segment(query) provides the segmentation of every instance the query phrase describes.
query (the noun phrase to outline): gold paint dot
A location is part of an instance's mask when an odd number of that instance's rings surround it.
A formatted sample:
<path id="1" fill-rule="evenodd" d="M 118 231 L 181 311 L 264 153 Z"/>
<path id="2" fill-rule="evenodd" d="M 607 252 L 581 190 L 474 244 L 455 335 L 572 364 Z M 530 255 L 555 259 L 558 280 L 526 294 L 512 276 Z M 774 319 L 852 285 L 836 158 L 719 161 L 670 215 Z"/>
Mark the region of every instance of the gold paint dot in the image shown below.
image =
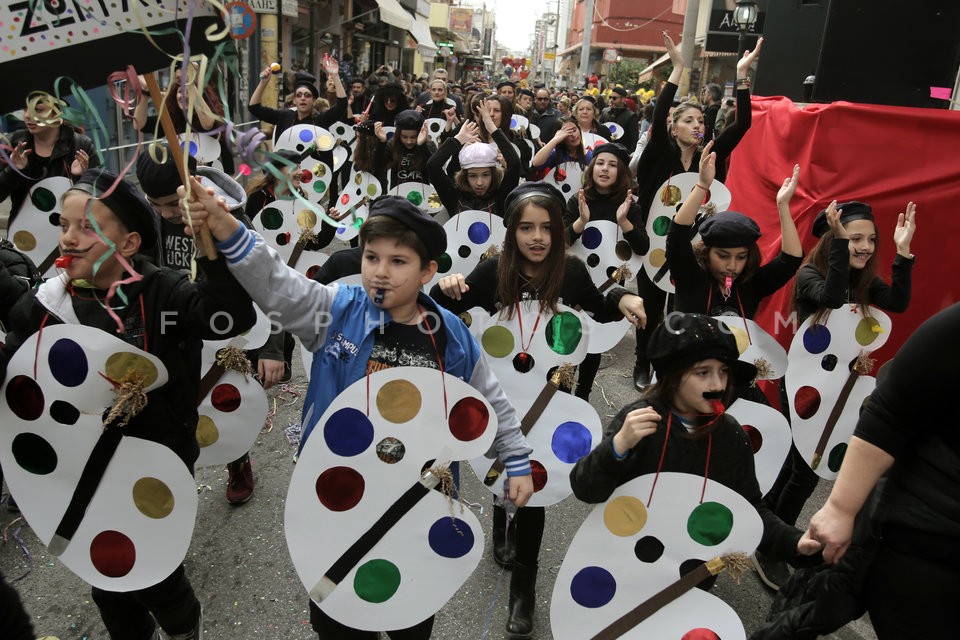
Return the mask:
<path id="1" fill-rule="evenodd" d="M 155 366 L 149 359 L 136 353 L 122 352 L 117 352 L 108 357 L 105 366 L 105 375 L 111 380 L 118 381 L 130 372 L 137 372 L 143 377 L 145 388 L 155 383 L 158 377 L 158 372 Z"/>
<path id="2" fill-rule="evenodd" d="M 363 180 L 363 176 L 360 173 L 356 174 L 354 180 L 355 182 L 358 186 L 362 184 Z"/>
<path id="3" fill-rule="evenodd" d="M 312 229 L 316 226 L 318 221 L 315 213 L 309 209 L 303 209 L 297 213 L 296 219 L 300 228 L 305 229 Z"/>
<path id="4" fill-rule="evenodd" d="M 27 230 L 20 230 L 13 235 L 12 240 L 18 250 L 26 252 L 32 251 L 36 248 L 37 242 L 35 236 Z"/>
<path id="5" fill-rule="evenodd" d="M 659 269 L 666 261 L 665 254 L 665 250 L 657 248 L 653 250 L 648 254 L 650 263 L 652 266 Z"/>
<path id="6" fill-rule="evenodd" d="M 666 206 L 673 206 L 680 202 L 682 198 L 682 194 L 680 188 L 675 185 L 666 185 L 661 192 L 660 197 L 661 202 Z"/>
<path id="7" fill-rule="evenodd" d="M 626 537 L 634 535 L 644 528 L 647 518 L 647 510 L 643 503 L 637 498 L 630 496 L 620 496 L 608 502 L 603 514 L 604 524 L 611 533 L 620 537 Z"/>
<path id="8" fill-rule="evenodd" d="M 871 317 L 867 317 L 860 320 L 855 330 L 855 340 L 862 346 L 867 346 L 873 343 L 883 331 L 881 325 L 877 319 Z"/>
<path id="9" fill-rule="evenodd" d="M 147 517 L 158 519 L 166 517 L 174 510 L 175 500 L 171 490 L 163 481 L 152 477 L 143 477 L 135 482 L 132 492 L 132 496 L 137 509 Z"/>
<path id="10" fill-rule="evenodd" d="M 749 339 L 745 331 L 739 327 L 736 327 L 731 325 L 727 325 L 736 340 L 739 354 L 743 354 L 749 345 Z"/>
<path id="11" fill-rule="evenodd" d="M 214 422 L 209 416 L 204 415 L 200 415 L 198 420 L 196 438 L 200 448 L 204 448 L 217 442 L 219 438 L 219 431 Z"/>
<path id="12" fill-rule="evenodd" d="M 515 339 L 513 333 L 507 328 L 499 325 L 495 325 L 485 330 L 481 336 L 481 345 L 488 355 L 495 358 L 502 358 L 507 356 L 514 351 Z"/>
<path id="13" fill-rule="evenodd" d="M 378 410 L 383 417 L 390 422 L 399 424 L 408 422 L 419 413 L 422 402 L 421 394 L 418 388 L 410 382 L 405 380 L 393 380 L 384 385 L 378 392 L 376 402 Z"/>
<path id="14" fill-rule="evenodd" d="M 334 144 L 334 139 L 329 135 L 325 134 L 317 138 L 317 148 L 323 151 L 327 151 L 333 148 Z"/>

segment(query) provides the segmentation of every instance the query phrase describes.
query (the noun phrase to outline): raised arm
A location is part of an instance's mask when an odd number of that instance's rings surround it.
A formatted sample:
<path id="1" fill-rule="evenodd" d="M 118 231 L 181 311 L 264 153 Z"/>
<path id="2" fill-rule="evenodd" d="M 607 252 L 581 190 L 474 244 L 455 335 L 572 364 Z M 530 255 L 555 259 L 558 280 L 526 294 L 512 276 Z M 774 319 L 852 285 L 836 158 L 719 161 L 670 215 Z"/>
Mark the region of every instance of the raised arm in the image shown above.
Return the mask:
<path id="1" fill-rule="evenodd" d="M 790 203 L 796 191 L 798 183 L 800 170 L 799 163 L 793 167 L 792 175 L 785 179 L 776 197 L 781 229 L 781 248 L 783 253 L 796 257 L 802 257 L 803 253 L 800 237 L 790 211 Z"/>

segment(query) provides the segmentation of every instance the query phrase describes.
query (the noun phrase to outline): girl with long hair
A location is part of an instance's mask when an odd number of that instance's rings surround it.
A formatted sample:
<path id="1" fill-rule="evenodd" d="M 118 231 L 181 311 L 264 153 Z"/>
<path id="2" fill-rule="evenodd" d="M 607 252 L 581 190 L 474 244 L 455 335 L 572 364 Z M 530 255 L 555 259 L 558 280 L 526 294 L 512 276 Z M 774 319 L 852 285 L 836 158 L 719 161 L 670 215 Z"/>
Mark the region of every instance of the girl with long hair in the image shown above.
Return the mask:
<path id="1" fill-rule="evenodd" d="M 586 152 L 582 143 L 582 134 L 575 120 L 570 117 L 563 117 L 558 120 L 559 126 L 554 136 L 540 148 L 531 160 L 531 179 L 541 179 L 549 170 L 568 162 L 576 162 L 584 169 L 593 157 L 593 152 Z"/>
<path id="2" fill-rule="evenodd" d="M 436 151 L 438 147 L 428 138 L 423 115 L 415 110 L 409 109 L 398 114 L 395 120 L 395 135 L 388 141 L 381 126 L 375 126 L 375 134 L 379 141 L 376 152 L 374 173 L 380 181 L 385 191 L 407 182 L 427 183 L 426 165 L 428 160 Z"/>

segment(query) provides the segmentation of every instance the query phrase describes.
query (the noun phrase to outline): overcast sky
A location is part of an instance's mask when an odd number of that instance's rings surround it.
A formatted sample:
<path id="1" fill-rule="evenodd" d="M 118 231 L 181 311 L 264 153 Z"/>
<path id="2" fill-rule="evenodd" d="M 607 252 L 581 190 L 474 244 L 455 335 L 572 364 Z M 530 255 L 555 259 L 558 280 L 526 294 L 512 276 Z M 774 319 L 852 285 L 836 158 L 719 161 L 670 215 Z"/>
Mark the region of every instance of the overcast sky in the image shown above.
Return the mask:
<path id="1" fill-rule="evenodd" d="M 495 36 L 497 41 L 512 50 L 523 51 L 528 47 L 535 28 L 535 22 L 538 16 L 549 10 L 548 7 L 555 7 L 554 2 L 545 2 L 541 0 L 488 0 L 487 5 L 488 9 L 492 6 L 496 16 L 496 29 Z"/>

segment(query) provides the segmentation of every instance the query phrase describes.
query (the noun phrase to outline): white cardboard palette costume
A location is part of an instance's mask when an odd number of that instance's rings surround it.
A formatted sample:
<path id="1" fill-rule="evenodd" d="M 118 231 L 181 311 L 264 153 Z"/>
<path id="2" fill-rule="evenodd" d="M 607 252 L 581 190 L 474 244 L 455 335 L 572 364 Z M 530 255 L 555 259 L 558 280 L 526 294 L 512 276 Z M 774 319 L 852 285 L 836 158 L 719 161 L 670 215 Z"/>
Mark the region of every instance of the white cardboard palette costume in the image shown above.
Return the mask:
<path id="1" fill-rule="evenodd" d="M 368 203 L 379 197 L 383 192 L 383 188 L 378 179 L 371 173 L 354 169 L 351 173 L 337 200 L 332 206 L 338 213 L 347 215 L 339 220 L 341 225 L 336 232 L 336 238 L 342 241 L 347 242 L 358 236 L 360 227 L 366 219 L 369 211 Z"/>
<path id="2" fill-rule="evenodd" d="M 338 122 L 331 125 L 329 129 L 336 139 L 347 145 L 353 142 L 356 136 L 356 132 L 352 126 L 342 122 Z"/>
<path id="3" fill-rule="evenodd" d="M 624 281 L 631 282 L 643 267 L 644 257 L 636 254 L 624 237 L 619 225 L 615 222 L 605 220 L 589 221 L 584 227 L 583 233 L 570 247 L 569 251 L 584 261 L 594 283 L 599 287 L 610 286 L 610 279 L 615 271 L 625 264 L 629 270 L 629 278 Z"/>
<path id="4" fill-rule="evenodd" d="M 704 478 L 693 474 L 660 472 L 651 503 L 647 504 L 655 474 L 640 476 L 617 488 L 606 502 L 597 505 L 584 521 L 570 545 L 557 576 L 552 596 L 550 616 L 554 638 L 580 640 L 593 637 L 615 620 L 680 578 L 681 567 L 692 566 L 731 552 L 750 554 L 759 543 L 763 527 L 758 513 L 746 499 L 718 482 L 707 480 L 703 502 Z M 694 587 L 620 637 L 640 639 L 680 639 L 693 629 L 708 629 L 724 640 L 745 639 L 745 630 L 735 611 L 717 597 Z"/>
<path id="5" fill-rule="evenodd" d="M 306 232 L 318 233 L 321 228 L 321 221 L 315 212 L 307 208 L 301 201 L 278 199 L 267 204 L 253 220 L 254 229 L 263 236 L 265 242 L 277 251 L 288 265 L 302 273 L 306 273 L 316 265 L 322 265 L 328 258 L 327 254 L 317 251 L 304 250 L 294 259 L 294 254 L 301 237 Z"/>
<path id="6" fill-rule="evenodd" d="M 281 132 L 279 136 L 274 135 L 274 150 L 289 150 L 304 154 L 311 146 L 315 146 L 318 151 L 329 151 L 333 149 L 336 143 L 336 139 L 327 129 L 315 125 L 297 124 Z"/>
<path id="7" fill-rule="evenodd" d="M 349 386 L 327 408 L 304 446 L 292 476 L 285 509 L 285 532 L 290 554 L 302 583 L 323 611 L 341 623 L 357 629 L 376 630 L 410 627 L 433 615 L 470 576 L 483 554 L 483 528 L 472 511 L 454 509 L 442 493 L 424 488 L 421 482 L 425 466 L 433 466 L 433 461 L 456 460 L 481 455 L 492 445 L 497 429 L 497 417 L 489 403 L 467 383 L 431 368 L 399 367 L 378 372 Z M 385 533 L 371 546 L 354 552 L 350 562 L 341 558 L 403 495 L 420 497 L 402 509 L 397 522 L 384 527 Z M 441 376 L 447 399 L 447 411 L 440 390 Z"/>
<path id="8" fill-rule="evenodd" d="M 754 321 L 737 316 L 726 315 L 722 316 L 714 316 L 714 319 L 726 326 L 734 336 L 736 340 L 740 360 L 757 366 L 758 370 L 757 380 L 775 380 L 783 377 L 787 369 L 787 354 L 781 345 L 767 332 Z"/>
<path id="9" fill-rule="evenodd" d="M 616 141 L 620 140 L 623 136 L 625 132 L 624 128 L 620 124 L 611 121 L 611 122 L 602 123 L 602 126 L 606 127 L 609 130 L 610 134 L 611 141 Z M 632 150 L 627 150 L 630 151 L 632 154 Z"/>
<path id="10" fill-rule="evenodd" d="M 190 134 L 189 139 L 185 133 L 178 135 L 181 148 L 191 156 L 195 158 L 198 164 L 207 165 L 219 160 L 221 151 L 219 140 L 215 136 L 205 133 L 194 132 Z"/>
<path id="11" fill-rule="evenodd" d="M 427 135 L 434 143 L 438 143 L 440 136 L 445 130 L 447 121 L 443 118 L 429 118 L 424 121 L 427 128 Z"/>
<path id="12" fill-rule="evenodd" d="M 783 414 L 769 406 L 741 398 L 738 398 L 725 412 L 735 418 L 749 437 L 754 455 L 755 473 L 761 493 L 765 495 L 773 485 L 791 448 L 792 440 L 789 422 Z"/>
<path id="13" fill-rule="evenodd" d="M 581 143 L 584 149 L 585 154 L 595 153 L 596 148 L 608 142 L 605 138 L 594 133 L 581 131 Z"/>
<path id="14" fill-rule="evenodd" d="M 76 575 L 97 588 L 122 592 L 150 587 L 167 577 L 184 559 L 192 536 L 198 500 L 194 481 L 183 461 L 166 446 L 136 437 L 122 437 L 74 533 L 65 540 L 61 524 L 81 475 L 104 431 L 102 417 L 115 402 L 114 384 L 134 370 L 144 376 L 144 392 L 159 388 L 167 382 L 167 373 L 160 360 L 99 329 L 76 325 L 51 325 L 27 339 L 9 362 L 0 413 L 0 459 L 9 487 L 38 538 Z"/>
<path id="15" fill-rule="evenodd" d="M 425 287 L 426 291 L 445 276 L 457 273 L 465 276 L 470 274 L 480 261 L 482 255 L 493 247 L 500 249 L 506 236 L 506 230 L 502 218 L 487 211 L 467 210 L 455 215 L 444 224 L 447 240 L 447 250 L 437 259 L 438 267 L 436 275 Z"/>
<path id="16" fill-rule="evenodd" d="M 876 385 L 875 377 L 851 371 L 856 360 L 882 347 L 888 339 L 892 326 L 890 317 L 875 307 L 870 307 L 866 317 L 857 305 L 844 304 L 830 313 L 824 324 L 812 325 L 812 316 L 801 325 L 790 346 L 788 367 L 785 379 L 791 414 L 793 439 L 798 451 L 819 476 L 829 480 L 836 478 L 858 419 L 861 407 Z M 838 404 L 843 406 L 828 435 L 825 431 L 831 413 Z"/>
<path id="17" fill-rule="evenodd" d="M 320 203 L 328 194 L 330 183 L 333 178 L 333 172 L 328 165 L 309 156 L 300 161 L 301 179 L 301 188 L 305 193 L 308 200 L 316 204 Z"/>
<path id="18" fill-rule="evenodd" d="M 53 262 L 59 255 L 59 246 L 61 197 L 73 184 L 67 177 L 52 177 L 43 179 L 32 186 L 17 215 L 8 229 L 7 236 L 17 249 L 26 254 L 41 271 L 41 275 L 46 278 L 56 275 L 56 269 Z"/>
<path id="19" fill-rule="evenodd" d="M 432 184 L 419 182 L 406 182 L 395 187 L 390 190 L 388 194 L 403 197 L 432 217 L 436 217 L 440 212 L 445 211 L 435 188 Z"/>
<path id="20" fill-rule="evenodd" d="M 674 293 L 675 289 L 669 270 L 666 266 L 666 236 L 679 207 L 696 186 L 699 179 L 698 174 L 693 172 L 686 172 L 669 177 L 658 189 L 651 205 L 647 220 L 646 229 L 650 242 L 650 247 L 643 259 L 643 267 L 651 281 L 667 293 Z M 717 212 L 728 210 L 732 199 L 730 192 L 720 181 L 714 181 L 710 188 L 708 203 L 713 203 Z M 698 233 L 690 242 L 695 242 L 699 237 Z"/>
<path id="21" fill-rule="evenodd" d="M 578 162 L 565 162 L 550 170 L 544 178 L 543 181 L 558 188 L 566 199 L 575 196 L 582 187 L 584 170 Z"/>

